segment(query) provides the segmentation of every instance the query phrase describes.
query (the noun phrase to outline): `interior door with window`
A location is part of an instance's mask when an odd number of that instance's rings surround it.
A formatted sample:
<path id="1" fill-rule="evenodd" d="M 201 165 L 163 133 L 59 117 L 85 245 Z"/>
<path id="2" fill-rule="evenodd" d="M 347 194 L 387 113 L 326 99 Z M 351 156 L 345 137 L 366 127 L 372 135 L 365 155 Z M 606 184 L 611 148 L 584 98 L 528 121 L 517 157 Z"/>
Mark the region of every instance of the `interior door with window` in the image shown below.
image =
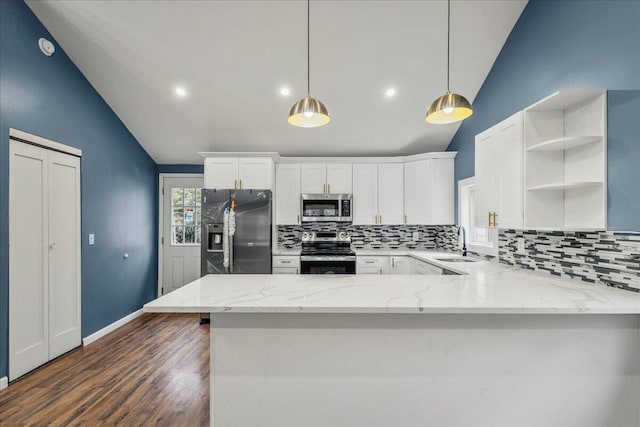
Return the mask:
<path id="1" fill-rule="evenodd" d="M 201 209 L 201 189 L 203 185 L 203 177 L 174 177 L 164 176 L 162 182 L 163 193 L 162 214 L 162 233 L 161 244 L 162 254 L 161 277 L 162 293 L 166 294 L 200 277 Z"/>

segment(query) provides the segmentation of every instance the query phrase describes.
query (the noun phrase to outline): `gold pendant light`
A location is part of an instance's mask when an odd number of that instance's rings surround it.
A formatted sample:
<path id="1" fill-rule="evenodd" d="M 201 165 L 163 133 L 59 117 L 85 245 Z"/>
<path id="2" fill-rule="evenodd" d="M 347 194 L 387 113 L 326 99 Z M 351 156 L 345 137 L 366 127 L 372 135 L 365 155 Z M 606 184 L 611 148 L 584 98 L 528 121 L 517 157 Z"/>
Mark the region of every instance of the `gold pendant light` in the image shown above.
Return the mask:
<path id="1" fill-rule="evenodd" d="M 326 108 L 322 102 L 310 96 L 310 7 L 310 0 L 307 0 L 307 96 L 296 102 L 291 108 L 288 119 L 288 123 L 294 126 L 301 127 L 317 127 L 325 125 L 330 122 L 330 117 Z"/>
<path id="2" fill-rule="evenodd" d="M 425 122 L 433 124 L 446 124 L 453 123 L 464 120 L 472 115 L 473 111 L 469 102 L 464 96 L 450 92 L 449 88 L 450 60 L 450 0 L 448 0 L 448 17 L 447 40 L 447 92 L 442 96 L 436 99 L 431 105 L 425 118 Z"/>

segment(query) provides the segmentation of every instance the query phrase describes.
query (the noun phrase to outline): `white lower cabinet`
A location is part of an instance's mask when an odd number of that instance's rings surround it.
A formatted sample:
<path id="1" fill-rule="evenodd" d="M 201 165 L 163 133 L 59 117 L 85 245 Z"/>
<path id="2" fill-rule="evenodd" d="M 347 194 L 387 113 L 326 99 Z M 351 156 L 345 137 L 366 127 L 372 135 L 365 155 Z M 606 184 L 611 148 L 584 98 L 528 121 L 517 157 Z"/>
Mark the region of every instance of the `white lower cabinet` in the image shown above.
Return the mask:
<path id="1" fill-rule="evenodd" d="M 444 271 L 443 269 L 426 262 L 414 259 L 414 274 L 421 275 L 442 275 Z"/>
<path id="2" fill-rule="evenodd" d="M 358 256 L 356 263 L 356 274 L 397 275 L 407 275 L 411 274 L 424 275 L 442 275 L 444 270 L 427 262 L 416 259 L 409 256 Z"/>
<path id="3" fill-rule="evenodd" d="M 356 262 L 356 274 L 387 274 L 390 267 L 390 261 L 389 257 L 385 256 L 358 256 Z"/>
<path id="4" fill-rule="evenodd" d="M 300 274 L 300 256 L 273 256 L 272 261 L 272 274 Z"/>
<path id="5" fill-rule="evenodd" d="M 390 259 L 390 268 L 388 274 L 413 274 L 414 269 L 413 266 L 412 258 L 407 256 L 391 256 Z"/>
<path id="6" fill-rule="evenodd" d="M 80 158 L 12 140 L 10 144 L 9 187 L 9 380 L 13 380 L 70 350 L 81 345 L 80 216 Z"/>

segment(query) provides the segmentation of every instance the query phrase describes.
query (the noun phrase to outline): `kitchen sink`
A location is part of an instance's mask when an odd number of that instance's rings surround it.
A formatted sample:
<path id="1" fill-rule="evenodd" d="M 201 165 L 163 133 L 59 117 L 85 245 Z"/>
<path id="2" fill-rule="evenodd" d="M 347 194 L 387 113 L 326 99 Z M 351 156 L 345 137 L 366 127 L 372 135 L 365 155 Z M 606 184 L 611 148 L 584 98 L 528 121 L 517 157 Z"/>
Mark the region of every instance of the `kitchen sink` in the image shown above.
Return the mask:
<path id="1" fill-rule="evenodd" d="M 434 258 L 438 261 L 447 262 L 477 262 L 477 261 L 472 259 L 466 258 Z"/>

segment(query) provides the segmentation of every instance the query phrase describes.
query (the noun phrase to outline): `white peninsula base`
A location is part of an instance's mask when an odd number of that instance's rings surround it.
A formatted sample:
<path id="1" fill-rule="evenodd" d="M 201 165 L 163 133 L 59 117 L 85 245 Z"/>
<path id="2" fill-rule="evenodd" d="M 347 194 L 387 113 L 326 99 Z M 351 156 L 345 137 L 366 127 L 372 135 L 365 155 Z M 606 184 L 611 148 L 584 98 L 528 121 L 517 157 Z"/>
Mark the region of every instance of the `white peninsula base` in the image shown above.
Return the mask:
<path id="1" fill-rule="evenodd" d="M 640 315 L 633 314 L 407 314 L 211 313 L 211 426 L 581 426 L 640 426 Z"/>

